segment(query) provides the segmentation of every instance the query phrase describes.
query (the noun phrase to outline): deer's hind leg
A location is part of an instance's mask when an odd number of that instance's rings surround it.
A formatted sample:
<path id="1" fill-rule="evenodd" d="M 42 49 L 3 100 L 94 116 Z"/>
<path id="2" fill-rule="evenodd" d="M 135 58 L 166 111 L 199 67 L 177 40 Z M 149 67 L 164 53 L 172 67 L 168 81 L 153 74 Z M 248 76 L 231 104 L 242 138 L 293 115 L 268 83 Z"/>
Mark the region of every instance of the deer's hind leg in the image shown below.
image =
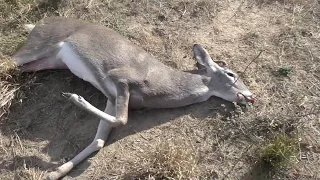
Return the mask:
<path id="1" fill-rule="evenodd" d="M 34 72 L 43 70 L 56 69 L 68 69 L 68 67 L 60 60 L 62 59 L 58 59 L 54 56 L 50 57 L 47 57 L 43 58 L 24 64 L 20 66 L 19 65 L 19 69 L 23 72 Z"/>
<path id="2" fill-rule="evenodd" d="M 51 69 L 69 69 L 61 59 L 57 57 L 57 53 L 60 51 L 61 47 L 61 43 L 56 43 L 55 45 L 51 45 L 43 44 L 41 47 L 40 45 L 36 46 L 29 42 L 26 46 L 22 47 L 12 58 L 13 62 L 17 65 L 22 72 L 34 72 L 42 70 Z"/>

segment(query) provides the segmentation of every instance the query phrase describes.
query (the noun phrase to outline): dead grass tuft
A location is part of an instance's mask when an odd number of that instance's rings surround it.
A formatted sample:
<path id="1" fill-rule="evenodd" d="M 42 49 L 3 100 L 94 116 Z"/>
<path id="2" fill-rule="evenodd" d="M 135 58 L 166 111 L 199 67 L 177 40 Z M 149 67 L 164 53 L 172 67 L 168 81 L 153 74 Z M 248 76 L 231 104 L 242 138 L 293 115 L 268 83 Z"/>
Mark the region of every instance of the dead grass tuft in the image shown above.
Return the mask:
<path id="1" fill-rule="evenodd" d="M 30 86 L 28 78 L 20 76 L 20 72 L 16 69 L 10 58 L 23 44 L 26 39 L 27 34 L 22 26 L 28 23 L 32 23 L 53 12 L 59 1 L 43 1 L 25 0 L 27 1 L 11 0 L 6 1 L 4 0 L 0 0 L 0 4 L 3 4 L 0 8 L 0 22 L 3 26 L 0 26 L 0 43 L 1 41 L 0 50 L 0 87 L 1 91 L 0 98 L 0 119 L 4 115 L 9 112 L 9 109 L 14 99 L 19 101 L 24 96 L 22 91 L 18 91 L 23 87 Z"/>
<path id="2" fill-rule="evenodd" d="M 6 57 L 0 57 L 1 61 L 0 62 L 0 87 L 1 91 L 0 96 L 0 117 L 2 117 L 5 113 L 9 111 L 9 107 L 11 106 L 12 101 L 15 97 L 15 94 L 19 88 L 18 84 L 20 83 L 16 82 L 14 77 L 18 74 L 20 74 L 16 70 L 14 65 L 10 60 L 10 58 Z"/>
<path id="3" fill-rule="evenodd" d="M 45 175 L 45 171 L 43 171 L 38 168 L 31 168 L 23 167 L 25 168 L 16 172 L 15 179 L 28 180 L 40 180 L 44 179 Z"/>
<path id="4" fill-rule="evenodd" d="M 137 165 L 133 168 L 125 179 L 195 179 L 199 176 L 200 172 L 197 165 L 198 159 L 197 153 L 193 151 L 189 145 L 178 145 L 174 143 L 170 142 L 162 142 L 157 145 L 153 151 L 147 152 L 146 156 L 139 158 L 140 159 L 136 162 L 132 164 Z"/>
<path id="5" fill-rule="evenodd" d="M 1 91 L 0 96 L 0 120 L 3 116 L 7 115 L 12 104 L 15 102 L 19 103 L 20 102 L 25 98 L 25 91 L 23 90 L 29 89 L 34 79 L 30 79 L 32 75 L 23 75 L 22 77 L 21 73 L 16 67 L 9 56 L 1 56 L 1 53 L 0 55 L 0 87 Z"/>

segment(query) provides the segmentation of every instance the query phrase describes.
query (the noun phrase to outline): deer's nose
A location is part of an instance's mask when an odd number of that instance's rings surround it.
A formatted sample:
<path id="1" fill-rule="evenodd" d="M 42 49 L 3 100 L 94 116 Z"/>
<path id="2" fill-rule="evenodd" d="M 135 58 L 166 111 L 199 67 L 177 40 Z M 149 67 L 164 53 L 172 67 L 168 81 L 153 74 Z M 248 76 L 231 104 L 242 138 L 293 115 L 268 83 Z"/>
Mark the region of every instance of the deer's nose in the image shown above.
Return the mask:
<path id="1" fill-rule="evenodd" d="M 246 97 L 247 101 L 248 101 L 253 104 L 255 102 L 255 98 L 253 97 Z"/>
<path id="2" fill-rule="evenodd" d="M 255 101 L 255 99 L 250 92 L 248 93 L 243 94 L 245 93 L 238 93 L 237 95 L 239 100 L 243 102 L 245 105 L 248 101 L 249 102 L 253 104 Z"/>

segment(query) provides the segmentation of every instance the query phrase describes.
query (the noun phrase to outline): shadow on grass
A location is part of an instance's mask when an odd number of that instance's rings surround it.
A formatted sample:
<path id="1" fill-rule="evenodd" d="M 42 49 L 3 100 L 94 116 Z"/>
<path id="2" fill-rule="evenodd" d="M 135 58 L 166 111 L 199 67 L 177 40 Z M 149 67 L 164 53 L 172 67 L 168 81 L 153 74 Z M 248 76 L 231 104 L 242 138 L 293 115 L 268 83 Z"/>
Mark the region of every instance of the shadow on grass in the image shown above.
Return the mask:
<path id="1" fill-rule="evenodd" d="M 48 170 L 46 169 L 56 165 L 53 163 L 47 162 L 36 156 L 15 156 L 14 158 L 9 160 L 5 160 L 0 163 L 1 170 L 16 170 L 20 168 L 25 166 L 27 168 L 35 168 L 37 167 L 41 169 L 42 170 Z"/>
<path id="2" fill-rule="evenodd" d="M 270 141 L 266 147 L 261 151 L 259 160 L 255 163 L 251 170 L 244 175 L 242 179 L 245 180 L 261 180 L 274 179 L 274 178 L 278 179 L 282 179 L 285 175 L 286 170 L 293 165 L 297 158 L 299 151 L 299 143 L 298 139 L 291 135 L 284 133 L 279 134 L 275 135 L 274 139 Z"/>
<path id="3" fill-rule="evenodd" d="M 40 152 L 44 153 L 50 158 L 52 162 L 45 162 L 38 158 L 37 165 L 41 169 L 52 169 L 57 166 L 54 162 L 58 162 L 62 159 L 69 159 L 73 157 L 91 142 L 95 134 L 99 119 L 81 109 L 76 107 L 61 96 L 61 92 L 70 92 L 78 94 L 88 100 L 99 109 L 104 109 L 106 102 L 106 97 L 91 85 L 77 78 L 67 71 L 47 71 L 35 73 L 36 79 L 30 89 L 26 91 L 26 98 L 11 107 L 11 112 L 6 120 L 0 128 L 4 136 L 9 138 L 17 134 L 21 140 L 27 140 L 32 142 L 47 141 L 50 143 L 39 147 Z M 171 109 L 157 109 L 138 111 L 130 111 L 128 125 L 114 129 L 110 136 L 106 146 L 114 143 L 128 136 L 160 125 L 171 121 L 183 115 L 188 114 L 195 118 L 202 119 L 209 117 L 215 118 L 219 113 L 226 117 L 235 109 L 234 105 L 219 98 L 212 97 L 206 102 L 196 104 L 184 107 Z M 1 165 L 0 169 L 13 170 L 21 168 L 24 163 L 16 163 L 24 159 L 26 160 L 26 166 L 33 166 L 31 161 L 28 160 L 30 156 L 21 154 L 18 159 L 11 159 L 5 162 Z M 91 163 L 87 161 L 81 162 L 80 169 L 75 169 L 71 175 L 72 177 L 76 177 L 82 173 Z M 219 108 L 221 104 L 225 104 L 225 111 L 220 112 Z M 218 109 L 213 111 L 212 108 Z M 94 156 L 94 152 L 90 157 Z"/>
<path id="4" fill-rule="evenodd" d="M 279 173 L 276 169 L 271 166 L 271 164 L 266 162 L 262 160 L 261 160 L 257 162 L 256 162 L 254 166 L 252 167 L 250 171 L 249 171 L 240 178 L 242 180 L 268 180 L 273 178 L 275 174 Z"/>

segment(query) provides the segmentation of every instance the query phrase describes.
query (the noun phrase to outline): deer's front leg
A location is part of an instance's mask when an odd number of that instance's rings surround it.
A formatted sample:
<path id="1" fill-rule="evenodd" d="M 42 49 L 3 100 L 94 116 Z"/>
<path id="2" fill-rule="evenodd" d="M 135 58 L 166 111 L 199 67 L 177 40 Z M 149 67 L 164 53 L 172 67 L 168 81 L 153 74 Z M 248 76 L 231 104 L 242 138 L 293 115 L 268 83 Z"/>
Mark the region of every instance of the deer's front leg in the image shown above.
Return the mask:
<path id="1" fill-rule="evenodd" d="M 117 90 L 116 102 L 114 102 L 116 107 L 115 106 L 116 112 L 116 116 L 113 116 L 98 109 L 85 100 L 84 98 L 76 94 L 70 93 L 64 93 L 62 94 L 75 104 L 81 108 L 86 110 L 97 116 L 103 120 L 107 122 L 112 126 L 115 127 L 121 124 L 124 125 L 127 123 L 128 113 L 129 95 L 130 97 L 129 88 L 129 87 L 127 83 L 120 81 L 119 81 L 116 86 Z"/>
<path id="2" fill-rule="evenodd" d="M 47 179 L 50 180 L 55 180 L 60 178 L 64 176 L 69 172 L 73 169 L 72 168 L 78 164 L 94 152 L 99 150 L 103 147 L 106 140 L 112 128 L 112 126 L 108 123 L 102 120 L 100 120 L 100 121 L 97 132 L 94 139 L 91 144 L 87 147 L 71 160 L 57 168 L 57 170 L 52 172 L 48 174 Z M 108 101 L 107 106 L 105 112 L 111 115 L 115 115 L 115 105 Z"/>
<path id="3" fill-rule="evenodd" d="M 122 84 L 117 87 L 117 93 L 116 102 L 112 102 L 108 99 L 106 110 L 103 112 L 96 108 L 86 101 L 82 97 L 75 94 L 69 94 L 69 96 L 73 98 L 75 103 L 81 107 L 91 112 L 100 117 L 105 118 L 100 120 L 100 121 L 96 135 L 92 143 L 71 160 L 61 166 L 55 171 L 48 174 L 47 179 L 54 180 L 58 179 L 64 176 L 73 169 L 72 168 L 78 164 L 94 152 L 99 150 L 103 147 L 106 140 L 112 128 L 120 124 L 127 124 L 128 113 L 129 93 L 129 89 L 127 84 Z"/>
<path id="4" fill-rule="evenodd" d="M 129 90 L 129 86 L 127 83 L 120 81 L 121 82 L 118 82 L 116 87 L 117 87 L 116 107 L 116 117 L 117 121 L 120 121 L 122 125 L 125 125 L 127 123 L 128 117 L 128 110 L 130 95 Z"/>

